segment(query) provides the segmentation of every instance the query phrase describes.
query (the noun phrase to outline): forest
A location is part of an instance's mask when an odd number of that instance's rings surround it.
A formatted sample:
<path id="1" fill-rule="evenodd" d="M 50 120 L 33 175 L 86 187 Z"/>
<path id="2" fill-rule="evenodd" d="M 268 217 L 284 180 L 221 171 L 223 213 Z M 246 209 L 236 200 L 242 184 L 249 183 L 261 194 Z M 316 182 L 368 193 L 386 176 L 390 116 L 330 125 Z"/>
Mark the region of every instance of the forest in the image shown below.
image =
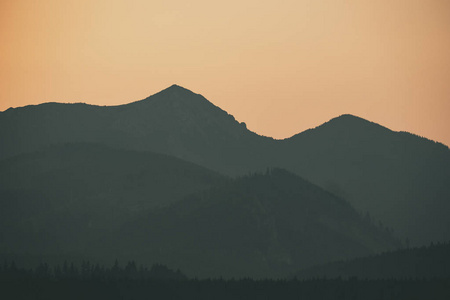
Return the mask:
<path id="1" fill-rule="evenodd" d="M 9 299 L 151 299 L 317 299 L 355 300 L 360 299 L 376 300 L 393 299 L 450 299 L 450 242 L 426 247 L 404 249 L 383 254 L 372 257 L 325 265 L 321 268 L 316 268 L 329 274 L 320 276 L 309 271 L 302 274 L 279 279 L 264 279 L 238 278 L 224 279 L 220 277 L 207 279 L 189 278 L 179 270 L 173 270 L 162 264 L 155 264 L 148 268 L 133 261 L 122 265 L 116 260 L 110 267 L 84 261 L 79 264 L 65 262 L 52 266 L 46 263 L 40 263 L 37 267 L 28 269 L 18 266 L 13 262 L 4 262 L 0 267 L 0 295 Z M 336 275 L 331 272 L 337 263 L 339 270 L 359 270 L 359 276 Z M 385 271 L 375 276 L 373 270 L 375 265 L 385 265 L 377 268 Z M 399 274 L 398 269 L 403 269 L 403 273 Z"/>
<path id="2" fill-rule="evenodd" d="M 58 266 L 53 269 L 46 264 L 41 264 L 37 268 L 28 270 L 16 267 L 13 263 L 9 265 L 3 265 L 0 271 L 0 296 L 5 299 L 188 299 L 331 299 L 341 300 L 352 299 L 380 300 L 395 299 L 450 299 L 450 278 L 444 279 L 388 279 L 370 280 L 354 277 L 347 279 L 338 278 L 334 279 L 319 278 L 304 280 L 293 279 L 273 280 L 257 280 L 246 278 L 225 280 L 220 278 L 216 279 L 188 279 L 179 271 L 172 271 L 161 265 L 155 265 L 149 270 L 141 267 L 137 268 L 134 262 L 130 262 L 124 268 L 116 265 L 110 268 L 106 268 L 86 262 L 79 266 L 75 266 L 71 263 L 62 267 Z"/>

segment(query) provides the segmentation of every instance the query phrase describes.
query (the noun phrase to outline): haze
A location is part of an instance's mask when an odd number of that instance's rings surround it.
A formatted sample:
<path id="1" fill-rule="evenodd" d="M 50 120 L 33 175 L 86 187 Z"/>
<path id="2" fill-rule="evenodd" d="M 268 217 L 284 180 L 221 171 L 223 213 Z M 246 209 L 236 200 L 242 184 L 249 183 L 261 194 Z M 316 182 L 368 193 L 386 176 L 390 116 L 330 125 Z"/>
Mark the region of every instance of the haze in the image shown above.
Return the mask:
<path id="1" fill-rule="evenodd" d="M 115 105 L 142 99 L 175 83 L 197 92 L 246 123 L 249 129 L 261 134 L 278 138 L 285 138 L 344 113 L 350 113 L 382 124 L 392 129 L 412 132 L 450 145 L 450 83 L 450 2 L 445 0 L 349 1 L 233 1 L 96 1 L 78 0 L 4 1 L 0 2 L 0 110 L 45 102 L 82 102 L 101 105 Z"/>

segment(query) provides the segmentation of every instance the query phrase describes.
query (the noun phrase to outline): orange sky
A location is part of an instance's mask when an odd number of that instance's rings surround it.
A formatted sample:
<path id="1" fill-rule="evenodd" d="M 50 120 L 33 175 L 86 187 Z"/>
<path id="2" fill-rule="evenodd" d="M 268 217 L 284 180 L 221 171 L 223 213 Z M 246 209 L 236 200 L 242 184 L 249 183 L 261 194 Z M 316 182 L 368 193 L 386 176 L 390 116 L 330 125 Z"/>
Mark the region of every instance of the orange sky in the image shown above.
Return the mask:
<path id="1" fill-rule="evenodd" d="M 268 1 L 262 0 L 197 1 L 67 0 L 0 0 L 0 110 L 45 102 L 82 102 L 104 105 L 120 104 L 142 99 L 175 83 L 201 94 L 245 123 L 249 129 L 261 134 L 278 138 L 285 138 L 344 113 L 351 113 L 396 130 L 409 131 L 450 145 L 450 0 L 323 0 Z"/>

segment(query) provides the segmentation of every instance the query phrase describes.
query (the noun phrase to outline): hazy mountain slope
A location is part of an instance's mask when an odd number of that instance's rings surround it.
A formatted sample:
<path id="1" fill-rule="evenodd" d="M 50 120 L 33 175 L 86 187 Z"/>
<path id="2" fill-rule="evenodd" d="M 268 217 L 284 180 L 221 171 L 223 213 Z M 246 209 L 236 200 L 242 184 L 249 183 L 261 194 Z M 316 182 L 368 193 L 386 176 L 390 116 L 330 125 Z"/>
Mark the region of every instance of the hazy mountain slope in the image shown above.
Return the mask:
<path id="1" fill-rule="evenodd" d="M 254 151 L 262 146 L 267 149 L 271 139 L 261 137 L 249 131 L 232 116 L 215 106 L 203 97 L 179 86 L 174 85 L 143 100 L 121 106 L 103 107 L 81 104 L 63 104 L 51 103 L 8 110 L 0 114 L 0 159 L 20 153 L 36 150 L 46 145 L 64 142 L 96 142 L 127 149 L 155 151 L 172 155 L 218 170 L 233 174 L 245 172 L 249 166 L 258 166 L 266 152 Z"/>
<path id="2" fill-rule="evenodd" d="M 369 211 L 371 215 L 396 231 L 403 237 L 408 237 L 415 244 L 427 244 L 431 241 L 444 241 L 450 238 L 450 219 L 447 212 L 450 211 L 450 151 L 446 146 L 406 133 L 394 132 L 377 124 L 349 115 L 344 115 L 315 128 L 280 142 L 283 149 L 278 164 L 303 176 L 350 201 L 358 211 Z"/>
<path id="3" fill-rule="evenodd" d="M 33 253 L 48 254 L 81 253 L 93 240 L 118 227 L 125 221 L 135 218 L 153 208 L 170 204 L 181 199 L 187 194 L 201 190 L 228 179 L 204 168 L 169 156 L 147 152 L 114 149 L 103 146 L 90 144 L 68 144 L 60 146 L 51 147 L 41 151 L 14 157 L 0 162 L 0 253 Z"/>
<path id="4" fill-rule="evenodd" d="M 82 104 L 59 104 L 53 103 L 8 110 L 0 114 L 0 158 L 9 157 L 18 153 L 33 151 L 48 145 L 63 142 L 95 142 L 115 147 L 134 150 L 149 150 L 176 156 L 226 174 L 246 174 L 251 171 L 277 166 L 287 169 L 350 201 L 359 212 L 368 212 L 385 226 L 391 227 L 404 239 L 408 237 L 412 244 L 427 244 L 431 241 L 445 241 L 450 239 L 450 219 L 445 212 L 450 211 L 450 150 L 445 146 L 408 133 L 394 132 L 377 124 L 349 115 L 338 117 L 314 129 L 308 130 L 285 140 L 275 140 L 257 135 L 249 131 L 229 114 L 212 104 L 202 96 L 175 85 L 146 99 L 125 105 L 110 107 L 101 107 Z"/>
<path id="5" fill-rule="evenodd" d="M 401 279 L 420 278 L 418 279 L 450 278 L 450 244 L 445 244 L 431 245 L 427 247 L 404 249 L 346 261 L 335 262 L 310 268 L 296 273 L 297 278 L 336 278 L 338 277 L 347 278 L 355 276 L 361 279 L 393 279 L 391 278 Z"/>
<path id="6" fill-rule="evenodd" d="M 265 277 L 282 276 L 296 269 L 339 258 L 350 258 L 399 247 L 399 243 L 386 232 L 371 224 L 366 222 L 343 200 L 338 198 L 316 186 L 282 169 L 274 169 L 266 174 L 244 177 L 202 193 L 192 195 L 187 199 L 124 226 L 121 238 L 113 237 L 109 247 L 110 251 L 127 255 L 143 261 L 151 259 L 182 269 L 189 275 L 238 277 L 247 276 Z"/>

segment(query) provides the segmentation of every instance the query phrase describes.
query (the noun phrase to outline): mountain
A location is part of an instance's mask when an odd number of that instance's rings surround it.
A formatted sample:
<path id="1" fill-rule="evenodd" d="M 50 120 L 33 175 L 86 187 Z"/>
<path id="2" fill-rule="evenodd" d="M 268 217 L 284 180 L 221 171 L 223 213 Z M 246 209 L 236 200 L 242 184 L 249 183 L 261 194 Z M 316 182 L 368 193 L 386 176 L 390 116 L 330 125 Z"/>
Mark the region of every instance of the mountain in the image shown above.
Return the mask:
<path id="1" fill-rule="evenodd" d="M 338 259 L 353 258 L 399 247 L 401 243 L 388 232 L 363 219 L 347 202 L 283 169 L 266 170 L 266 174 L 256 174 L 235 179 L 228 178 L 199 166 L 162 154 L 116 149 L 101 145 L 85 143 L 76 143 L 48 147 L 37 152 L 22 154 L 0 162 L 0 256 L 4 259 L 14 259 L 19 263 L 31 263 L 45 259 L 52 263 L 61 263 L 67 259 L 78 261 L 85 259 L 107 263 L 118 259 L 122 261 L 136 260 L 146 264 L 163 263 L 175 268 L 182 268 L 191 275 L 240 277 L 247 276 L 270 277 L 283 276 L 299 268 Z"/>
<path id="2" fill-rule="evenodd" d="M 282 166 L 306 178 L 328 190 L 347 199 L 358 211 L 367 212 L 386 226 L 393 228 L 398 235 L 411 240 L 412 244 L 428 244 L 432 241 L 447 241 L 450 237 L 450 220 L 447 213 L 450 209 L 450 152 L 447 146 L 407 133 L 392 131 L 382 126 L 351 115 L 344 115 L 315 128 L 299 134 L 289 139 L 280 141 L 282 149 L 277 164 Z"/>
<path id="3" fill-rule="evenodd" d="M 450 279 L 450 243 L 432 245 L 425 247 L 403 249 L 366 257 L 344 261 L 335 262 L 309 268 L 296 273 L 297 278 L 301 279 L 314 278 L 348 278 L 357 277 L 361 279 L 425 279 L 429 280 L 438 278 L 443 279 Z"/>
<path id="4" fill-rule="evenodd" d="M 49 103 L 8 110 L 0 114 L 0 159 L 10 157 L 17 154 L 40 149 L 42 146 L 70 142 L 93 142 L 126 149 L 152 151 L 168 154 L 217 170 L 232 174 L 246 172 L 249 166 L 255 166 L 261 161 L 260 152 L 253 150 L 269 143 L 271 139 L 261 137 L 247 130 L 245 124 L 237 122 L 234 117 L 217 107 L 201 96 L 179 86 L 174 85 L 143 100 L 121 106 L 104 107 L 82 104 L 71 104 Z"/>
<path id="5" fill-rule="evenodd" d="M 284 168 L 346 199 L 362 214 L 368 212 L 373 220 L 381 221 L 383 226 L 391 228 L 404 240 L 409 239 L 412 245 L 428 244 L 432 241 L 450 241 L 450 220 L 446 212 L 450 211 L 450 150 L 444 145 L 404 132 L 395 132 L 377 124 L 351 115 L 343 115 L 321 125 L 284 140 L 276 140 L 258 135 L 246 129 L 245 125 L 201 96 L 179 86 L 175 85 L 143 100 L 120 106 L 102 107 L 83 104 L 65 104 L 51 103 L 8 110 L 0 113 L 0 160 L 22 153 L 38 150 L 49 145 L 70 142 L 94 142 L 121 149 L 156 152 L 172 155 L 227 175 L 241 175 L 271 167 Z"/>
<path id="6" fill-rule="evenodd" d="M 113 253 L 124 253 L 141 261 L 155 260 L 184 270 L 189 276 L 210 277 L 282 277 L 296 269 L 340 258 L 353 258 L 400 247 L 400 243 L 387 232 L 365 220 L 345 201 L 283 169 L 268 169 L 265 174 L 255 174 L 235 179 L 200 193 L 196 193 L 166 208 L 152 212 L 123 226 L 118 239 L 116 235 L 110 238 L 110 243 L 102 242 Z"/>
<path id="7" fill-rule="evenodd" d="M 29 254 L 69 256 L 92 252 L 90 245 L 107 233 L 115 230 L 123 224 L 157 207 L 163 207 L 182 199 L 185 195 L 203 190 L 228 179 L 223 176 L 199 166 L 162 154 L 115 149 L 101 145 L 81 143 L 52 146 L 39 151 L 20 155 L 0 162 L 0 254 Z"/>

